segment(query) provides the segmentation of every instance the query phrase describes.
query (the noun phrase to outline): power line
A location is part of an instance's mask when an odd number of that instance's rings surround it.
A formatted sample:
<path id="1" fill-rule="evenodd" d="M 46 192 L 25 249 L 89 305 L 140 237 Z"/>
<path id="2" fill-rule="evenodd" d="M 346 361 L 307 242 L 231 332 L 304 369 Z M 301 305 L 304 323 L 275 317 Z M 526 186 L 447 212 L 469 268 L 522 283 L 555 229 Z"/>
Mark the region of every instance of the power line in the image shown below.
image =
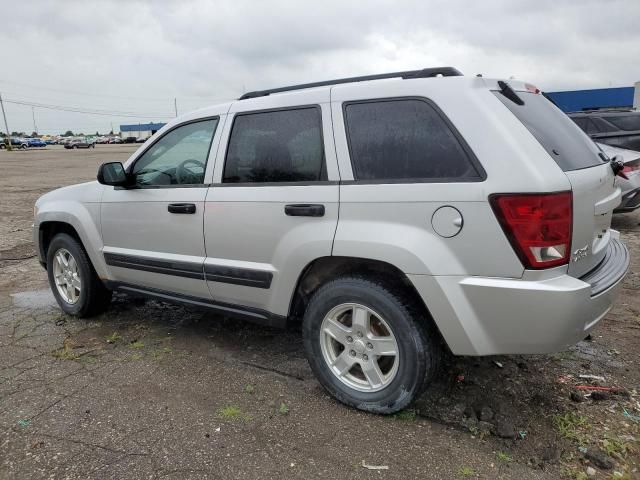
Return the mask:
<path id="1" fill-rule="evenodd" d="M 63 89 L 59 89 L 55 88 L 38 86 L 22 83 L 13 82 L 4 80 L 0 80 L 1 83 L 40 90 L 46 90 L 73 95 L 89 96 L 96 97 L 113 98 L 148 101 L 160 101 L 165 102 L 170 101 L 171 96 L 163 97 L 165 98 L 157 97 L 123 96 L 100 93 L 79 92 Z M 219 101 L 221 102 L 229 99 L 229 97 L 224 98 L 220 97 L 194 96 L 179 96 L 179 98 L 184 99 Z"/>
<path id="2" fill-rule="evenodd" d="M 162 114 L 144 114 L 133 112 L 114 111 L 93 109 L 81 107 L 76 107 L 57 105 L 53 105 L 26 101 L 5 99 L 3 102 L 12 104 L 62 111 L 95 115 L 118 117 L 145 118 L 170 118 L 172 115 Z"/>

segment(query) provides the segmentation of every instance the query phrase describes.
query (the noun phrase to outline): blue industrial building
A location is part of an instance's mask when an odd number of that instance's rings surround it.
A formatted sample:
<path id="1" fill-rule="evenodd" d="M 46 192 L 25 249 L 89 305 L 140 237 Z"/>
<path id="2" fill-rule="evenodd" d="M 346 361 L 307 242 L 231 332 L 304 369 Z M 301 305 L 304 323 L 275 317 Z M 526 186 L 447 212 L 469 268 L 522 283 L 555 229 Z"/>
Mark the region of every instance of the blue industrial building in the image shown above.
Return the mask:
<path id="1" fill-rule="evenodd" d="M 608 108 L 632 108 L 634 100 L 634 87 L 620 87 L 616 88 L 607 88 L 584 90 L 549 92 L 545 94 L 554 101 L 557 106 L 565 112 L 574 112 L 597 109 Z"/>
<path id="2" fill-rule="evenodd" d="M 148 123 L 144 124 L 120 125 L 121 136 L 126 137 L 147 138 L 154 134 L 166 124 L 164 123 Z"/>

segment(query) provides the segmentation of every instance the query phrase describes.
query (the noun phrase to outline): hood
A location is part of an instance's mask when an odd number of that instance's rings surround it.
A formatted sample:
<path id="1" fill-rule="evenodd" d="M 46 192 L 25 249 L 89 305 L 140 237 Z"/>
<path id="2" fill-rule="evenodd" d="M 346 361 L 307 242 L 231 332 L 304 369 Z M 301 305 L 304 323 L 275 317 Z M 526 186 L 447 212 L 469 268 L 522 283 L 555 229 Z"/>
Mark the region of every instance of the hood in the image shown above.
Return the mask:
<path id="1" fill-rule="evenodd" d="M 36 207 L 39 207 L 42 203 L 47 202 L 65 200 L 71 200 L 83 203 L 92 203 L 99 202 L 104 186 L 99 184 L 97 181 L 92 181 L 85 183 L 62 187 L 42 195 L 36 202 Z"/>

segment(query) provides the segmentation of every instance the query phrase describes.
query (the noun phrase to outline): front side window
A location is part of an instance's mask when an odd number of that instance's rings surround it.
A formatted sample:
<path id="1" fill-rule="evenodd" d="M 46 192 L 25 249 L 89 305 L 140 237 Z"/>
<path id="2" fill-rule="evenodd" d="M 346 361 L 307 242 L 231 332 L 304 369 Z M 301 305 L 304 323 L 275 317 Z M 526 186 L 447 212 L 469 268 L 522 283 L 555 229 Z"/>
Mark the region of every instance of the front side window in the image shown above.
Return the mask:
<path id="1" fill-rule="evenodd" d="M 430 103 L 417 99 L 395 99 L 346 104 L 344 108 L 349 147 L 354 176 L 355 180 L 406 181 L 426 180 L 441 181 L 448 179 L 460 181 L 476 181 L 481 179 L 481 175 L 470 160 L 469 156 L 452 130 L 439 113 Z"/>
<path id="2" fill-rule="evenodd" d="M 239 114 L 235 119 L 229 140 L 222 183 L 314 182 L 327 180 L 327 175 L 325 166 L 320 109 L 315 107 L 297 109 Z"/>
<path id="3" fill-rule="evenodd" d="M 138 186 L 161 186 L 184 185 L 195 185 L 204 183 L 204 176 L 207 159 L 213 136 L 219 119 L 211 119 L 179 126 L 165 135 L 151 146 L 135 163 L 132 170 Z"/>

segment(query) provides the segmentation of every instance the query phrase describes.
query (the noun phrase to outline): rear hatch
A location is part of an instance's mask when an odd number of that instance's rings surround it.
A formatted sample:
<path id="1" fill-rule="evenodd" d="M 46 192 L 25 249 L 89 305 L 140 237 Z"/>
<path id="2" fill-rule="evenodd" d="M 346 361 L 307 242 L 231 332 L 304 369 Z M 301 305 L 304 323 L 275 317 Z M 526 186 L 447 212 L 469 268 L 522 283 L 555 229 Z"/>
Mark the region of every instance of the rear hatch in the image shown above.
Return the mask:
<path id="1" fill-rule="evenodd" d="M 544 148 L 566 175 L 571 185 L 573 206 L 573 224 L 571 248 L 568 269 L 568 274 L 579 278 L 594 268 L 603 260 L 611 236 L 610 227 L 613 210 L 620 204 L 620 189 L 614 186 L 614 175 L 607 156 L 600 151 L 592 140 L 565 114 L 546 98 L 533 86 L 516 82 L 499 82 L 498 90 L 494 92 L 496 96 L 523 124 Z"/>

